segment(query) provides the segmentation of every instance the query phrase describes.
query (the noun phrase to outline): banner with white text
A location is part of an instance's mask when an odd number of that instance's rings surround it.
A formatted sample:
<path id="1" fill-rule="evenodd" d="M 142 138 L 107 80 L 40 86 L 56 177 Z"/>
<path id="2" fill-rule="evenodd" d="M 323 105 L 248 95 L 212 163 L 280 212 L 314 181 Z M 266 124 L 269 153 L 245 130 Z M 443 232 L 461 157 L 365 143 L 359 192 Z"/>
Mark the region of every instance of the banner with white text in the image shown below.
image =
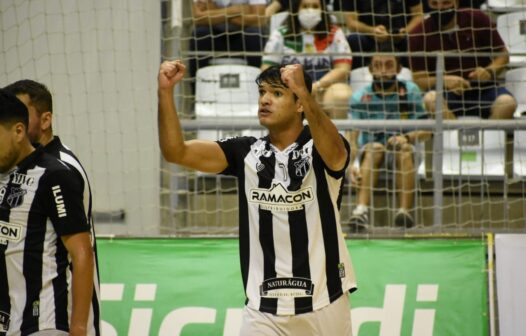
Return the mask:
<path id="1" fill-rule="evenodd" d="M 103 336 L 150 336 L 238 336 L 244 297 L 240 272 L 237 239 L 98 239 L 100 265 L 103 330 Z M 393 336 L 488 335 L 488 304 L 487 300 L 486 247 L 484 240 L 416 240 L 347 240 L 358 280 L 358 291 L 351 295 L 353 336 Z"/>

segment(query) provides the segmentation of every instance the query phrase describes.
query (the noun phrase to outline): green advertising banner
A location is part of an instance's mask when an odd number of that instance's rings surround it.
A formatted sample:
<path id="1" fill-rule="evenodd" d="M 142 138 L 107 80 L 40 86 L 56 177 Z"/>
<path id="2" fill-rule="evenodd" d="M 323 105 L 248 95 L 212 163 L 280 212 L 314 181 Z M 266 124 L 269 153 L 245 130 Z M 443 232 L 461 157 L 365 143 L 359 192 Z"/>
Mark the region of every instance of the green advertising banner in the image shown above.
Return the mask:
<path id="1" fill-rule="evenodd" d="M 128 335 L 133 336 L 157 335 L 162 336 L 238 336 L 244 299 L 239 264 L 237 239 L 98 239 L 100 265 L 103 331 L 104 336 Z M 349 240 L 348 245 L 358 279 L 358 291 L 351 295 L 351 307 L 354 336 L 395 336 L 488 335 L 488 311 L 486 262 L 485 257 L 486 249 L 484 240 Z"/>

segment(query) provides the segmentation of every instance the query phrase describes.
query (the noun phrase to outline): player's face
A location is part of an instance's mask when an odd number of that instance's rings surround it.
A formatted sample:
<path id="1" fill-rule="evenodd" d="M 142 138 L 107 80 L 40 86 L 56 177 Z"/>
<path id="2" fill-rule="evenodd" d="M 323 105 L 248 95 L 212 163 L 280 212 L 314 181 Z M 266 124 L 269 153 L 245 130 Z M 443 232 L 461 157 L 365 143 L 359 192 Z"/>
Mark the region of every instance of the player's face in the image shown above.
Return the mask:
<path id="1" fill-rule="evenodd" d="M 395 56 L 383 55 L 374 55 L 371 61 L 370 71 L 373 77 L 382 78 L 391 78 L 397 75 L 399 70 L 397 61 Z"/>
<path id="2" fill-rule="evenodd" d="M 27 132 L 29 138 L 32 143 L 38 143 L 42 135 L 42 114 L 38 112 L 34 105 L 31 102 L 31 100 L 28 94 L 18 94 L 17 97 L 20 100 L 25 104 L 28 110 L 29 116 L 29 124 Z"/>
<path id="3" fill-rule="evenodd" d="M 0 173 L 4 173 L 8 171 L 15 166 L 18 158 L 17 147 L 15 139 L 15 135 L 14 126 L 9 126 L 0 124 L 0 144 L 2 144 L 0 147 Z"/>
<path id="4" fill-rule="evenodd" d="M 296 119 L 294 118 L 301 118 L 301 112 L 298 104 L 291 90 L 284 86 L 263 82 L 259 87 L 259 103 L 258 116 L 261 125 L 268 128 L 280 125 L 286 127 Z"/>

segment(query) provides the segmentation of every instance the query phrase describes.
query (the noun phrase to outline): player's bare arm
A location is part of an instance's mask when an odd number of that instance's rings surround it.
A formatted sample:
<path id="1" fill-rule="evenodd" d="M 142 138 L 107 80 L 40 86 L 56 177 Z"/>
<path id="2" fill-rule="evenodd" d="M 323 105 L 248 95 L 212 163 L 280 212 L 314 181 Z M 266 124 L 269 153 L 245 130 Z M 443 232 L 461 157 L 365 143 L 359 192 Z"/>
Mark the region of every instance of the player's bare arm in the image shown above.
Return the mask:
<path id="1" fill-rule="evenodd" d="M 348 154 L 343 141 L 336 127 L 329 117 L 322 111 L 319 105 L 306 87 L 303 75 L 303 70 L 300 64 L 288 65 L 281 69 L 282 80 L 296 95 L 303 106 L 305 115 L 308 121 L 316 148 L 320 154 L 324 162 L 330 170 L 338 171 L 344 168 Z"/>
<path id="2" fill-rule="evenodd" d="M 84 232 L 76 234 L 63 236 L 61 238 L 71 257 L 73 269 L 72 276 L 72 293 L 73 301 L 69 335 L 74 336 L 83 336 L 87 334 L 87 327 L 93 289 L 93 285 L 94 253 L 91 244 L 90 237 L 88 232 Z"/>
<path id="3" fill-rule="evenodd" d="M 158 113 L 159 145 L 164 158 L 168 161 L 174 163 L 190 168 L 209 173 L 218 173 L 227 168 L 227 161 L 225 156 L 219 145 L 215 141 L 199 140 L 195 140 L 185 141 L 181 125 L 177 113 L 173 96 L 174 87 L 183 79 L 185 72 L 185 66 L 180 60 L 166 61 L 161 64 L 158 76 L 158 96 L 159 100 Z"/>

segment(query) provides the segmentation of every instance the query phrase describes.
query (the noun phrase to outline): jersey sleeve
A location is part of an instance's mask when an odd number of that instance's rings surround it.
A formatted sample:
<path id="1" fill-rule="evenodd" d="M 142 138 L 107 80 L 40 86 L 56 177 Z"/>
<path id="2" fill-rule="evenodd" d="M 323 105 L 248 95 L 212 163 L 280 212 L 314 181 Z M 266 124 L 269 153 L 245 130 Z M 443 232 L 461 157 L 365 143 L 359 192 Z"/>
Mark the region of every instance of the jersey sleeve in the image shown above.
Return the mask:
<path id="1" fill-rule="evenodd" d="M 338 171 L 334 171 L 327 167 L 325 163 L 322 159 L 321 156 L 317 150 L 315 152 L 315 157 L 322 161 L 325 168 L 325 169 L 330 176 L 336 179 L 343 177 L 348 166 L 350 161 L 350 151 L 351 151 L 349 142 L 347 140 L 342 134 L 339 134 L 343 141 L 346 149 L 346 159 L 344 167 L 340 170 Z"/>
<path id="2" fill-rule="evenodd" d="M 60 236 L 69 235 L 82 232 L 88 232 L 90 229 L 87 221 L 86 214 L 83 203 L 83 193 L 82 186 L 77 175 L 69 168 L 63 168 L 65 169 L 56 171 L 50 174 L 43 185 L 45 189 L 44 190 L 46 202 L 46 211 L 55 229 L 56 233 Z"/>
<path id="3" fill-rule="evenodd" d="M 235 176 L 239 176 L 244 169 L 244 159 L 250 150 L 250 145 L 257 140 L 253 137 L 233 137 L 231 138 L 221 139 L 217 141 L 217 142 L 223 151 L 227 160 L 228 164 L 227 168 L 219 174 L 226 175 Z"/>

